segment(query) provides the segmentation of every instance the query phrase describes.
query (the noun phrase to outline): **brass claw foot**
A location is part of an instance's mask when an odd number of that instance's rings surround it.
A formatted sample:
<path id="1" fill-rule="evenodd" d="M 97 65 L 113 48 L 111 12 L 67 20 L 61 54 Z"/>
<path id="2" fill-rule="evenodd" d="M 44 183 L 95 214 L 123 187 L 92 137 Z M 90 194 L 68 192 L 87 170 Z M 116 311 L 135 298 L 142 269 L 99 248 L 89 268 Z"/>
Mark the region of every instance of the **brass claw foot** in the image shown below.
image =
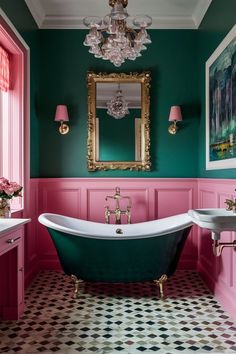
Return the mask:
<path id="1" fill-rule="evenodd" d="M 75 275 L 71 275 L 71 278 L 74 283 L 74 293 L 73 298 L 76 299 L 78 294 L 80 284 L 84 281 L 80 279 L 78 279 Z"/>
<path id="2" fill-rule="evenodd" d="M 166 282 L 168 278 L 166 274 L 164 274 L 157 280 L 153 280 L 154 284 L 158 286 L 159 286 L 160 294 L 162 301 L 165 297 L 164 292 L 164 282 Z"/>

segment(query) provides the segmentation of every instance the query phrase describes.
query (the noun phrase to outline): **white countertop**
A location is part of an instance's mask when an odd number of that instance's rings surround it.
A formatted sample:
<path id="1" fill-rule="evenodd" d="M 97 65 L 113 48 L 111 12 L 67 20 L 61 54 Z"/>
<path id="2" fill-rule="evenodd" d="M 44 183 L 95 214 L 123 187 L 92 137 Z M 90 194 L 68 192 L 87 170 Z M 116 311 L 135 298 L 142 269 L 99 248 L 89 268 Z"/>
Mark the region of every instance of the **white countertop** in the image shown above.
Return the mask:
<path id="1" fill-rule="evenodd" d="M 18 227 L 23 225 L 31 221 L 31 219 L 15 218 L 5 218 L 1 219 L 0 217 L 0 236 L 4 233 L 11 231 L 18 228 Z"/>

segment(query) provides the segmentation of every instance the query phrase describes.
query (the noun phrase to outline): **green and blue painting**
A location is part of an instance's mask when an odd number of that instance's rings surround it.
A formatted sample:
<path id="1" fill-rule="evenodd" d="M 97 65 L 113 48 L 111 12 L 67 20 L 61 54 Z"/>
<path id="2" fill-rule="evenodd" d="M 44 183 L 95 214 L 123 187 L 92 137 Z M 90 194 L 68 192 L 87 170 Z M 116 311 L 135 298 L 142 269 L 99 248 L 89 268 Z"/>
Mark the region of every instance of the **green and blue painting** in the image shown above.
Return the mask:
<path id="1" fill-rule="evenodd" d="M 236 158 L 236 38 L 234 38 L 218 57 L 210 67 L 209 70 L 209 127 L 210 149 L 210 161 L 215 161 Z"/>

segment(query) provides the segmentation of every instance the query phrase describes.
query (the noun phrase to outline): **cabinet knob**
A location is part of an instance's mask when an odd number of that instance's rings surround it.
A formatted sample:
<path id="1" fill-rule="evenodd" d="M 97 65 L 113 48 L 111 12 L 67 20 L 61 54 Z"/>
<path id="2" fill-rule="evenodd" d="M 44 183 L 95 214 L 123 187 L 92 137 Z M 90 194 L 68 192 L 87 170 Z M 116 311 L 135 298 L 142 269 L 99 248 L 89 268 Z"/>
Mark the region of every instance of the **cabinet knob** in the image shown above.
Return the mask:
<path id="1" fill-rule="evenodd" d="M 14 239 L 12 238 L 7 240 L 6 243 L 11 244 L 13 243 L 19 239 L 21 238 L 19 237 L 18 237 Z"/>

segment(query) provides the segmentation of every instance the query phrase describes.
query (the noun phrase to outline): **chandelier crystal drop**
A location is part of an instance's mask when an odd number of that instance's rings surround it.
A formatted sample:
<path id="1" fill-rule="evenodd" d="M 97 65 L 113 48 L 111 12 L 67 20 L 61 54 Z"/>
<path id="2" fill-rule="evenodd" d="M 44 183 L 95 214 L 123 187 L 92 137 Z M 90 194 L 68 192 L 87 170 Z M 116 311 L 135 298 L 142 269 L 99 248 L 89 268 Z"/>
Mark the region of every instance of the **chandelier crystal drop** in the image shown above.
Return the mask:
<path id="1" fill-rule="evenodd" d="M 118 89 L 115 96 L 108 102 L 107 103 L 107 114 L 115 118 L 116 119 L 120 119 L 124 117 L 128 114 L 129 114 L 128 104 L 125 100 L 122 94 L 122 92 L 119 85 Z"/>
<path id="2" fill-rule="evenodd" d="M 139 32 L 126 23 L 129 17 L 126 8 L 129 0 L 109 0 L 109 4 L 112 8 L 111 12 L 102 19 L 96 16 L 90 16 L 83 19 L 83 24 L 90 29 L 88 34 L 87 34 L 83 44 L 90 47 L 89 52 L 93 54 L 96 58 L 100 58 L 104 60 L 108 60 L 118 68 L 126 59 L 130 60 L 134 60 L 142 55 L 141 52 L 147 49 L 146 45 L 151 43 L 150 37 L 146 30 L 146 28 L 150 26 L 152 22 L 152 18 L 147 15 L 137 15 L 133 20 L 133 25 L 139 28 Z"/>

